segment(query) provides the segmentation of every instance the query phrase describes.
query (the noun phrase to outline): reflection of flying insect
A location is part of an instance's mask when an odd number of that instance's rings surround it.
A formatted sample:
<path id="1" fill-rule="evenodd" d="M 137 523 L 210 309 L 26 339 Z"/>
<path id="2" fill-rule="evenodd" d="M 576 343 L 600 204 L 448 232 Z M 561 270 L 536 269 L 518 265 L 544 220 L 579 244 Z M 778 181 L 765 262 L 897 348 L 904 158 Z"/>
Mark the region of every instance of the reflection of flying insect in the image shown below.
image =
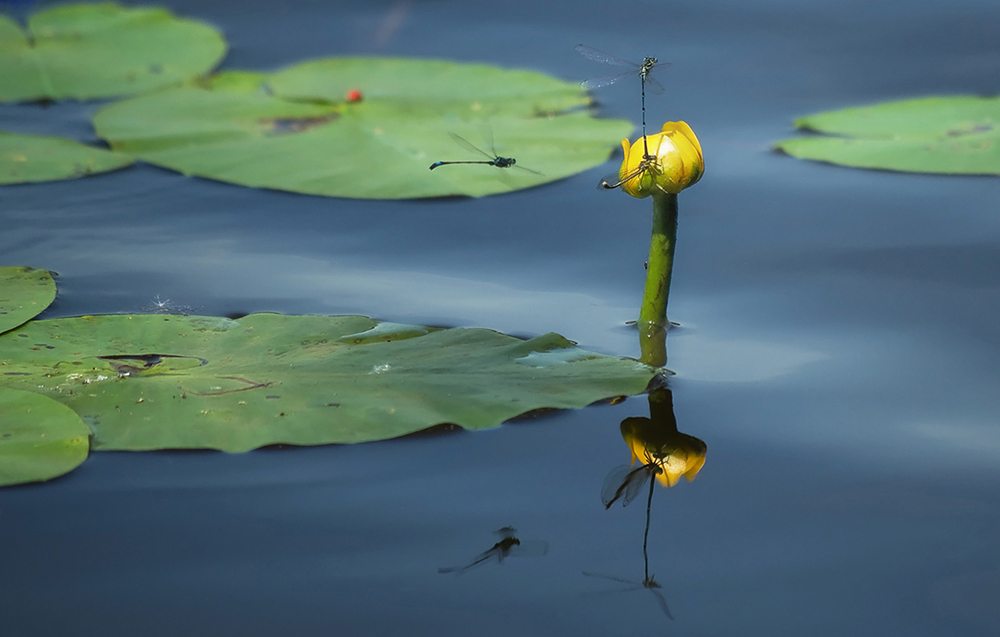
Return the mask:
<path id="1" fill-rule="evenodd" d="M 622 436 L 631 450 L 632 462 L 641 461 L 641 466 L 625 465 L 614 468 L 607 476 L 602 487 L 601 498 L 606 509 L 620 499 L 625 507 L 637 496 L 644 485 L 649 481 L 642 549 L 645 574 L 641 582 L 584 571 L 585 576 L 598 577 L 630 585 L 626 591 L 644 588 L 654 594 L 662 611 L 668 618 L 673 619 L 663 594 L 658 590 L 662 587 L 649 572 L 648 540 L 650 527 L 652 499 L 655 483 L 659 482 L 665 487 L 672 487 L 684 476 L 689 482 L 698 474 L 704 464 L 707 447 L 703 441 L 678 431 L 673 408 L 672 393 L 667 388 L 656 388 L 648 394 L 650 418 L 632 417 L 624 419 L 621 424 Z"/>
<path id="2" fill-rule="evenodd" d="M 616 500 L 622 499 L 623 506 L 628 506 L 636 496 L 641 488 L 650 478 L 663 472 L 662 461 L 655 460 L 647 456 L 647 463 L 635 468 L 630 465 L 622 465 L 613 469 L 606 478 L 602 487 L 601 496 L 602 501 L 608 510 Z M 650 498 L 652 491 L 652 483 L 650 489 Z"/>
<path id="3" fill-rule="evenodd" d="M 669 619 L 673 619 L 663 595 L 658 589 L 662 587 L 649 573 L 647 547 L 652 496 L 655 483 L 651 479 L 664 473 L 664 464 L 667 458 L 655 458 L 646 452 L 642 457 L 646 462 L 635 469 L 630 465 L 624 465 L 614 468 L 607 476 L 602 487 L 601 499 L 607 510 L 613 503 L 621 499 L 624 506 L 628 506 L 638 494 L 645 483 L 650 480 L 646 511 L 646 523 L 643 542 L 644 576 L 643 581 L 634 581 L 612 576 L 593 573 L 584 571 L 583 575 L 611 580 L 631 585 L 625 591 L 639 590 L 644 587 L 653 594 L 664 613 Z"/>
<path id="4" fill-rule="evenodd" d="M 521 540 L 515 536 L 517 530 L 508 526 L 495 531 L 495 534 L 503 538 L 489 549 L 478 555 L 468 564 L 458 566 L 439 568 L 439 573 L 448 573 L 452 572 L 461 573 L 470 568 L 494 560 L 498 563 L 502 563 L 506 557 L 539 557 L 545 555 L 548 551 L 548 542 L 541 540 Z"/>
<path id="5" fill-rule="evenodd" d="M 601 574 L 584 571 L 582 575 L 610 580 L 630 585 L 629 587 L 622 590 L 622 592 L 629 592 L 644 589 L 649 590 L 656 598 L 665 615 L 672 620 L 674 619 L 669 609 L 665 598 L 659 590 L 662 586 L 655 581 L 654 577 L 647 574 L 645 579 L 641 581 L 635 581 L 608 575 Z"/>

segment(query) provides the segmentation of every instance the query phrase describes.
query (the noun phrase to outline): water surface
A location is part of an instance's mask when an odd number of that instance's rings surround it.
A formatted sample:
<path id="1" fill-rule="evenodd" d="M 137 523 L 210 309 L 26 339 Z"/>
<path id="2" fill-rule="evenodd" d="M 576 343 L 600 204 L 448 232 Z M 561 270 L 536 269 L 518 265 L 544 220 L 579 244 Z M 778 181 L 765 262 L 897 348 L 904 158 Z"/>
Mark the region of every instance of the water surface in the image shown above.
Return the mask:
<path id="1" fill-rule="evenodd" d="M 235 456 L 208 452 L 98 453 L 62 480 L 0 491 L 0 617 L 9 635 L 371 635 L 407 633 L 415 635 L 993 635 L 1000 632 L 1000 549 L 998 382 L 1000 291 L 1000 181 L 988 178 L 936 177 L 853 170 L 803 162 L 768 152 L 770 143 L 791 134 L 791 119 L 814 111 L 929 94 L 994 94 L 1000 74 L 1000 8 L 993 2 L 817 2 L 583 3 L 337 2 L 182 2 L 169 6 L 219 25 L 233 46 L 223 68 L 271 69 L 324 55 L 399 55 L 491 62 L 582 80 L 608 71 L 572 53 L 579 41 L 633 60 L 651 54 L 673 63 L 659 77 L 668 92 L 646 100 L 650 122 L 686 119 L 701 137 L 708 165 L 704 180 L 680 198 L 680 229 L 669 315 L 680 325 L 667 342 L 678 428 L 708 443 L 708 461 L 696 481 L 653 494 L 648 564 L 676 618 L 671 623 L 648 592 L 581 575 L 584 570 L 641 581 L 644 506 L 603 510 L 599 490 L 607 472 L 630 459 L 618 423 L 647 413 L 646 397 L 513 423 L 485 433 L 439 432 L 376 444 L 259 451 Z M 143 166 L 86 180 L 0 189 L 3 262 L 59 271 L 60 298 L 45 316 L 142 311 L 158 298 L 201 313 L 361 313 L 392 321 L 490 327 L 527 337 L 555 330 L 595 351 L 635 356 L 639 345 L 625 323 L 637 315 L 650 222 L 650 203 L 593 189 L 609 165 L 533 190 L 482 199 L 387 202 L 315 198 L 213 183 Z M 92 139 L 92 104 L 0 107 L 0 128 Z M 438 573 L 491 547 L 495 530 L 508 525 L 551 546 L 547 556 L 481 565 L 458 576 Z M 638 93 L 618 85 L 596 92 L 607 115 L 638 120 Z"/>

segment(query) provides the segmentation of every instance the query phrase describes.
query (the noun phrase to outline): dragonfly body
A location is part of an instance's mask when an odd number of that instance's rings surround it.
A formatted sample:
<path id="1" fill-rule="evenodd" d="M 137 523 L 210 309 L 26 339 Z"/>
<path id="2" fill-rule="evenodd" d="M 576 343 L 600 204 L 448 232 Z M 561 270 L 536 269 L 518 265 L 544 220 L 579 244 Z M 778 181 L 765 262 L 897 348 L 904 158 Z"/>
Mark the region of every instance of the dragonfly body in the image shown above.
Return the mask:
<path id="1" fill-rule="evenodd" d="M 489 159 L 482 160 L 437 161 L 430 165 L 429 169 L 433 170 L 441 166 L 456 164 L 480 164 L 494 166 L 500 168 L 509 168 L 513 167 L 539 175 L 543 174 L 521 166 L 516 166 L 516 158 L 501 157 L 495 153 L 491 154 L 484 151 L 469 142 L 463 138 L 453 133 L 449 133 L 453 140 L 462 147 L 472 152 L 477 153 Z"/>
<path id="2" fill-rule="evenodd" d="M 658 63 L 658 59 L 654 57 L 645 57 L 640 67 L 639 74 L 640 78 L 644 84 L 650 81 L 649 74 Z"/>
<path id="3" fill-rule="evenodd" d="M 603 178 L 598 185 L 598 189 L 613 189 L 621 186 L 630 180 L 638 178 L 644 173 L 648 171 L 653 171 L 655 175 L 659 172 L 656 166 L 656 157 L 648 155 L 648 149 L 646 149 L 646 154 L 635 169 L 623 176 L 618 173 L 614 173 Z"/>
<path id="4" fill-rule="evenodd" d="M 429 168 L 431 170 L 444 165 L 457 164 L 483 164 L 495 166 L 501 168 L 508 168 L 514 166 L 516 163 L 516 159 L 512 158 L 506 158 L 497 156 L 493 159 L 488 161 L 483 160 L 467 161 L 438 161 L 432 164 Z"/>

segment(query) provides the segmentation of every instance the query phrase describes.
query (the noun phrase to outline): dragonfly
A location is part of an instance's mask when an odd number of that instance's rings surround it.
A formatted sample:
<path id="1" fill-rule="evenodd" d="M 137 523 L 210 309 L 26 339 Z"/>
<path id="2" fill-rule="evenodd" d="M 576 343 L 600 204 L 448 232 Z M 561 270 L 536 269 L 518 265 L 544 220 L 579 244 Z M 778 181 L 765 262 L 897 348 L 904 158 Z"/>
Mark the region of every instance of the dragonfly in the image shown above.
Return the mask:
<path id="1" fill-rule="evenodd" d="M 432 170 L 441 166 L 456 164 L 482 164 L 494 166 L 500 168 L 508 168 L 512 167 L 538 175 L 542 176 L 542 173 L 523 166 L 516 165 L 516 159 L 498 156 L 493 148 L 492 137 L 490 134 L 490 146 L 492 153 L 487 153 L 456 134 L 448 133 L 456 143 L 469 151 L 483 156 L 488 159 L 484 160 L 437 161 L 428 168 Z"/>
<path id="2" fill-rule="evenodd" d="M 649 458 L 649 462 L 634 468 L 630 465 L 622 465 L 613 469 L 606 478 L 602 487 L 601 498 L 607 510 L 621 498 L 623 506 L 628 506 L 635 498 L 644 484 L 653 477 L 663 472 L 662 462 Z"/>
<path id="3" fill-rule="evenodd" d="M 521 540 L 515 536 L 517 532 L 515 528 L 508 526 L 493 532 L 501 538 L 489 549 L 479 554 L 468 563 L 463 565 L 439 568 L 439 573 L 461 573 L 475 566 L 494 560 L 498 563 L 502 563 L 506 557 L 538 557 L 547 554 L 549 546 L 545 540 Z"/>
<path id="4" fill-rule="evenodd" d="M 626 72 L 596 78 L 584 81 L 580 85 L 589 90 L 603 87 L 617 82 L 623 79 L 637 75 L 641 82 L 642 129 L 644 141 L 646 134 L 645 101 L 645 89 L 648 84 L 653 93 L 661 95 L 664 91 L 663 86 L 654 78 L 650 75 L 654 68 L 661 68 L 669 65 L 668 61 L 661 64 L 656 57 L 645 57 L 641 64 L 622 59 L 603 52 L 583 44 L 578 44 L 575 48 L 576 52 L 586 58 L 602 63 L 629 68 Z M 647 147 L 644 157 L 649 157 Z"/>

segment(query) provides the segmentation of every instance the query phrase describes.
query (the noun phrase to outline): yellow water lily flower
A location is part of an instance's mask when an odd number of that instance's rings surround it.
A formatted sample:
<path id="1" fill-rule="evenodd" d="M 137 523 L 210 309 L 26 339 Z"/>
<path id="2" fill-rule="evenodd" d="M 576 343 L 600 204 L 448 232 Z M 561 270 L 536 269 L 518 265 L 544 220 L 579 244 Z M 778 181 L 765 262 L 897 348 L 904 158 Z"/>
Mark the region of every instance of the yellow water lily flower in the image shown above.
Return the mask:
<path id="1" fill-rule="evenodd" d="M 631 451 L 633 464 L 638 460 L 645 465 L 651 465 L 659 470 L 653 474 L 664 487 L 673 487 L 682 476 L 691 482 L 704 466 L 707 453 L 707 446 L 704 441 L 678 431 L 672 403 L 672 394 L 669 389 L 659 388 L 649 393 L 650 417 L 631 417 L 623 420 L 620 427 L 622 436 Z"/>
<path id="2" fill-rule="evenodd" d="M 657 191 L 669 194 L 676 194 L 697 182 L 704 172 L 704 161 L 700 141 L 686 122 L 665 122 L 661 132 L 641 138 L 630 144 L 627 139 L 622 141 L 624 158 L 619 174 L 621 188 L 633 197 L 645 198 Z"/>
<path id="3" fill-rule="evenodd" d="M 682 476 L 691 481 L 695 478 L 705 464 L 707 448 L 704 442 L 694 437 L 675 431 L 665 439 L 661 437 L 657 440 L 645 440 L 637 436 L 631 436 L 622 432 L 632 452 L 632 463 L 638 460 L 646 464 L 656 465 L 660 470 L 655 476 L 664 487 L 674 487 Z"/>

